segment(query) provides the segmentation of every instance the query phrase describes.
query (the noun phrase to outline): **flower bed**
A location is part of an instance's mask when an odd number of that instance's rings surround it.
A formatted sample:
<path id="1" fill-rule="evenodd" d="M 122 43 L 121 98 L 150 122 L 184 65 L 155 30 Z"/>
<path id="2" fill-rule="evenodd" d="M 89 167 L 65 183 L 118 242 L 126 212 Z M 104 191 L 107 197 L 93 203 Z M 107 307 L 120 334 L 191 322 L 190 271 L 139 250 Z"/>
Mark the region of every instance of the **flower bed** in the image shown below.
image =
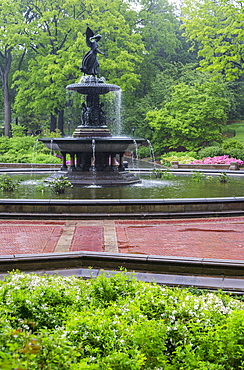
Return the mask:
<path id="1" fill-rule="evenodd" d="M 227 155 L 222 155 L 224 156 L 207 157 L 200 160 L 195 160 L 189 163 L 192 164 L 202 164 L 217 165 L 221 164 L 230 165 L 233 163 L 237 163 L 239 167 L 243 165 L 244 163 L 242 160 L 234 158 L 231 158 Z"/>
<path id="2" fill-rule="evenodd" d="M 227 155 L 223 155 L 225 156 L 207 157 L 200 160 L 195 160 L 187 164 L 183 164 L 176 161 L 172 161 L 172 168 L 183 169 L 209 169 L 230 170 L 239 170 L 240 168 L 244 163 L 241 159 L 231 158 Z"/>

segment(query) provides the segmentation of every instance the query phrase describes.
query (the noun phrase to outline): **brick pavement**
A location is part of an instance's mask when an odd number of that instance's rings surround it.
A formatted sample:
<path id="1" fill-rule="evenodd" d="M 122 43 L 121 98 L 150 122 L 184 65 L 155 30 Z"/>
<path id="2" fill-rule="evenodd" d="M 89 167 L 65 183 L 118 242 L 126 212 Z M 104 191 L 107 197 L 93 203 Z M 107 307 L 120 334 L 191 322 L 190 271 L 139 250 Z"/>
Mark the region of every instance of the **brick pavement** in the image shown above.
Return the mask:
<path id="1" fill-rule="evenodd" d="M 239 217 L 237 218 L 190 219 L 186 220 L 128 221 L 117 221 L 116 224 L 119 251 L 125 253 L 134 253 L 186 257 L 206 258 L 215 259 L 223 259 L 244 260 L 244 218 Z"/>
<path id="2" fill-rule="evenodd" d="M 188 219 L 152 220 L 71 220 L 63 221 L 51 220 L 47 221 L 43 220 L 0 220 L 0 255 L 26 254 L 78 251 L 80 250 L 89 251 L 123 253 L 135 253 L 185 257 L 211 258 L 244 260 L 244 217 L 229 218 Z"/>

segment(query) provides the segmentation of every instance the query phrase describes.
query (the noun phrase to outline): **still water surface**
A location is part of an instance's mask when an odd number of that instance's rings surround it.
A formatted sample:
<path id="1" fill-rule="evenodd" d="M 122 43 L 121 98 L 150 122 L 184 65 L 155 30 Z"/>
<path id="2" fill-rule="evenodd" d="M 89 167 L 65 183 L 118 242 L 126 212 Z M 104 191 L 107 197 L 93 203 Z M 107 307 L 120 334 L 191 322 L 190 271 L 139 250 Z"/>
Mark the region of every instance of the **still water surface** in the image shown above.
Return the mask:
<path id="1" fill-rule="evenodd" d="M 0 191 L 0 198 L 37 199 L 161 199 L 184 198 L 203 198 L 226 197 L 244 197 L 244 177 L 239 176 L 231 177 L 227 183 L 222 183 L 215 177 L 209 179 L 206 177 L 199 181 L 195 181 L 188 175 L 175 176 L 169 180 L 156 179 L 146 175 L 141 176 L 142 182 L 136 185 L 121 187 L 76 187 L 67 189 L 63 195 L 54 194 L 44 181 L 48 174 L 39 175 L 35 174 L 25 175 L 11 175 L 20 182 L 19 188 L 13 192 L 6 192 Z"/>

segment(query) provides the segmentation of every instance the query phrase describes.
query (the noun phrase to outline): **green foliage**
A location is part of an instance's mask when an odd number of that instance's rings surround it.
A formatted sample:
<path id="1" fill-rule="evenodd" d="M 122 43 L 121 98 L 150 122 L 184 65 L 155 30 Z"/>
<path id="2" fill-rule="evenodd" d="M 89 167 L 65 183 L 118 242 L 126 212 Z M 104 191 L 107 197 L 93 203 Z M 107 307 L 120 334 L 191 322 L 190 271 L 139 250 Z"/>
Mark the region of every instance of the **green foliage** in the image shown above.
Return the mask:
<path id="1" fill-rule="evenodd" d="M 202 149 L 198 152 L 198 156 L 201 160 L 203 158 L 210 157 L 221 156 L 226 154 L 226 150 L 223 148 L 219 146 L 210 146 Z"/>
<path id="2" fill-rule="evenodd" d="M 15 102 L 15 108 L 18 114 L 23 114 L 26 109 L 33 114 L 47 113 L 57 116 L 58 112 L 64 110 L 66 105 L 66 85 L 77 80 L 80 76 L 79 66 L 82 58 L 88 50 L 85 37 L 85 31 L 88 24 L 91 29 L 103 36 L 100 44 L 100 48 L 105 54 L 104 58 L 100 55 L 101 75 L 109 78 L 110 82 L 120 85 L 123 90 L 133 91 L 140 81 L 135 68 L 141 63 L 144 46 L 138 32 L 134 32 L 133 26 L 137 13 L 131 9 L 128 3 L 117 0 L 105 2 L 101 0 L 95 1 L 87 0 L 85 5 L 77 0 L 66 1 L 54 0 L 46 0 L 37 4 L 31 0 L 28 5 L 26 34 L 30 42 L 29 48 L 35 53 L 35 57 L 30 59 L 26 71 L 16 71 L 15 76 L 16 80 L 17 94 Z"/>
<path id="3" fill-rule="evenodd" d="M 241 122 L 233 123 L 228 125 L 229 128 L 233 130 L 235 130 L 236 136 L 235 135 L 235 140 L 237 140 L 241 142 L 243 145 L 244 143 L 244 125 L 242 120 Z M 228 139 L 230 140 L 225 140 L 228 141 L 233 139 Z M 244 104 L 243 105 L 244 107 Z"/>
<path id="4" fill-rule="evenodd" d="M 136 135 L 152 140 L 152 132 L 148 124 L 145 119 L 148 111 L 163 108 L 165 103 L 171 100 L 171 95 L 173 92 L 174 86 L 184 82 L 187 85 L 192 85 L 196 83 L 201 84 L 209 80 L 209 75 L 206 73 L 202 73 L 196 70 L 196 65 L 192 63 L 185 65 L 179 62 L 175 63 L 164 63 L 163 70 L 158 72 L 154 78 L 144 97 L 135 100 L 134 96 L 130 96 L 130 100 L 127 104 L 123 119 L 123 125 L 127 134 L 131 135 L 131 128 L 132 126 L 136 128 Z M 152 70 L 152 66 L 149 66 L 151 76 Z"/>
<path id="5" fill-rule="evenodd" d="M 244 342 L 243 336 L 244 324 L 244 303 L 221 292 L 213 293 L 189 289 L 170 288 L 141 282 L 125 272 L 107 275 L 103 274 L 97 278 L 89 281 L 75 278 L 46 275 L 41 276 L 16 272 L 8 275 L 4 281 L 0 281 L 0 369 L 42 369 L 79 370 L 83 369 L 100 370 L 193 370 L 200 369 L 237 370 L 243 368 Z"/>
<path id="6" fill-rule="evenodd" d="M 169 170 L 166 170 L 154 169 L 153 168 L 152 173 L 155 174 L 156 179 L 157 178 L 161 178 L 165 180 L 169 180 L 175 177 L 174 176 Z"/>
<path id="7" fill-rule="evenodd" d="M 241 159 L 243 162 L 244 160 L 244 149 L 240 150 L 241 149 L 231 149 L 227 151 L 228 155 L 232 158 Z"/>
<path id="8" fill-rule="evenodd" d="M 227 183 L 230 179 L 230 177 L 225 173 L 220 173 L 217 177 L 220 183 Z"/>
<path id="9" fill-rule="evenodd" d="M 25 136 L 25 127 L 20 125 L 12 124 L 11 126 L 12 132 L 12 136 L 15 137 L 21 137 Z"/>
<path id="10" fill-rule="evenodd" d="M 237 1 L 231 2 L 227 0 L 221 0 L 217 3 L 213 0 L 196 1 L 194 0 L 186 0 L 182 9 L 183 15 L 183 24 L 187 35 L 194 45 L 197 43 L 199 48 L 200 65 L 202 70 L 212 72 L 214 76 L 224 75 L 227 80 L 233 81 L 243 74 L 244 46 L 242 41 L 244 33 L 242 27 L 244 16 L 241 3 Z"/>
<path id="11" fill-rule="evenodd" d="M 10 136 L 11 132 L 11 107 L 12 99 L 15 93 L 15 89 L 11 89 L 11 84 L 14 70 L 22 68 L 24 57 L 26 53 L 27 38 L 25 33 L 26 27 L 23 5 L 23 1 L 13 0 L 2 0 L 0 6 L 0 37 L 1 41 L 0 46 L 0 73 L 1 85 L 4 95 L 4 131 L 6 136 Z"/>
<path id="12" fill-rule="evenodd" d="M 164 172 L 160 169 L 155 168 L 155 169 L 152 170 L 152 174 L 154 174 L 156 178 L 161 178 L 163 173 Z"/>
<path id="13" fill-rule="evenodd" d="M 14 191 L 18 185 L 18 182 L 12 179 L 9 175 L 5 174 L 1 175 L 0 176 L 0 190 L 10 192 L 10 191 Z"/>
<path id="14" fill-rule="evenodd" d="M 171 163 L 174 161 L 178 161 L 179 163 L 183 163 L 187 164 L 193 161 L 198 157 L 196 153 L 197 152 L 168 152 L 170 153 L 166 153 L 161 156 L 161 163 L 164 165 L 171 166 Z"/>
<path id="15" fill-rule="evenodd" d="M 55 164 L 61 163 L 61 159 L 53 155 L 55 153 L 50 153 L 50 151 L 41 141 L 37 141 L 37 137 L 33 136 L 28 136 L 8 138 L 9 137 L 0 136 L 0 162 L 5 163 L 51 163 Z M 56 134 L 53 135 L 59 135 L 58 133 Z"/>
<path id="16" fill-rule="evenodd" d="M 59 176 L 61 177 L 55 178 L 49 183 L 49 187 L 51 188 L 53 192 L 60 194 L 62 194 L 64 193 L 66 188 L 70 187 L 74 187 L 73 186 L 70 181 L 69 181 L 67 177 L 63 176 Z"/>
<path id="17" fill-rule="evenodd" d="M 149 147 L 147 146 L 143 146 L 145 145 L 141 146 L 138 149 L 138 158 L 150 158 L 151 156 L 151 152 Z"/>
<path id="18" fill-rule="evenodd" d="M 229 139 L 231 140 L 227 140 L 223 142 L 222 146 L 223 148 L 229 150 L 236 149 L 240 150 L 238 149 L 244 149 L 244 144 L 242 143 L 238 140 L 234 139 Z"/>
<path id="19" fill-rule="evenodd" d="M 222 141 L 221 130 L 225 123 L 227 117 L 226 112 L 230 103 L 225 96 L 225 86 L 212 82 L 207 82 L 202 84 L 196 84 L 189 86 L 183 83 L 175 86 L 171 101 L 165 104 L 164 108 L 148 112 L 147 117 L 148 122 L 154 131 L 153 144 L 157 151 L 163 151 L 165 147 L 174 148 L 182 146 L 189 150 L 198 150 L 207 143 L 214 140 L 218 141 Z"/>
<path id="20" fill-rule="evenodd" d="M 243 144 L 238 141 L 234 140 L 228 140 L 224 142 L 222 146 L 212 146 L 206 147 L 202 149 L 198 152 L 198 158 L 200 159 L 208 157 L 212 157 L 219 156 L 227 155 L 231 158 L 234 158 L 239 159 L 244 161 L 244 153 Z"/>
<path id="21" fill-rule="evenodd" d="M 201 172 L 197 171 L 193 171 L 191 176 L 194 181 L 198 182 L 204 179 L 205 178 L 205 174 Z"/>
<path id="22" fill-rule="evenodd" d="M 164 170 L 166 171 L 163 171 L 161 178 L 165 180 L 169 180 L 174 178 L 174 175 L 168 170 Z"/>

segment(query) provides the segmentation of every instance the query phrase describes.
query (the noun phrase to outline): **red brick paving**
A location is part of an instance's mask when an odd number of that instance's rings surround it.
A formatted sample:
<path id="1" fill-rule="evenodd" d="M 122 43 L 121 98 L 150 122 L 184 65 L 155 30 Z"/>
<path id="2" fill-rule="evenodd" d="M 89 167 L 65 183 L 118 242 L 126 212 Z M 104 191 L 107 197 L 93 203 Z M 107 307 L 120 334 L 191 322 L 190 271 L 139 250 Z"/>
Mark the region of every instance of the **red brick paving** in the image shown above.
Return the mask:
<path id="1" fill-rule="evenodd" d="M 116 230 L 118 247 L 120 253 L 137 253 L 170 256 L 241 260 L 244 260 L 244 217 L 236 217 L 234 218 L 183 219 L 153 220 L 121 220 L 111 221 Z M 0 255 L 46 253 L 50 253 L 54 252 L 60 238 L 63 234 L 66 225 L 66 221 L 54 221 L 50 220 L 46 221 L 8 220 L 0 220 Z M 96 224 L 79 221 L 75 222 L 74 232 L 67 250 L 74 251 L 82 250 L 95 251 L 99 252 L 104 251 L 104 226 L 103 221 L 96 220 Z"/>
<path id="2" fill-rule="evenodd" d="M 79 251 L 84 250 L 88 251 L 101 252 L 103 251 L 103 227 L 101 226 L 79 226 L 75 228 L 74 236 L 71 245 L 70 250 L 73 251 Z"/>
<path id="3" fill-rule="evenodd" d="M 30 225 L 12 223 L 4 223 L 0 222 L 0 255 L 19 254 L 49 253 L 54 252 L 57 243 L 62 233 L 63 227 L 59 225 L 54 225 L 36 224 L 31 223 Z"/>
<path id="4" fill-rule="evenodd" d="M 116 221 L 117 231 L 118 247 L 120 253 L 137 253 L 170 256 L 222 259 L 244 260 L 244 218 L 240 217 L 236 218 L 204 219 L 172 220 Z"/>

